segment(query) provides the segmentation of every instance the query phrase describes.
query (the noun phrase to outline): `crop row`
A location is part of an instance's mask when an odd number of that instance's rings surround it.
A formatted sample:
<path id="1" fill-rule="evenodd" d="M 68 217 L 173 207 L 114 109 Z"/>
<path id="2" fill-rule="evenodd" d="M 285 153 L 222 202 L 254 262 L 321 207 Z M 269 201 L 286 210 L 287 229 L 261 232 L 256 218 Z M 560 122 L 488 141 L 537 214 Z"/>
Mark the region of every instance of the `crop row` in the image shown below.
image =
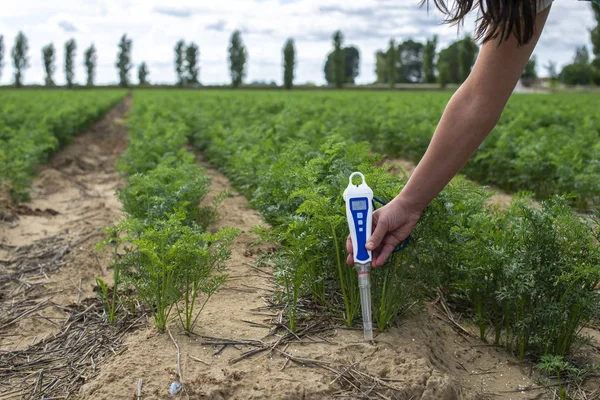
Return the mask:
<path id="1" fill-rule="evenodd" d="M 225 262 L 230 256 L 229 246 L 239 233 L 235 228 L 224 228 L 212 233 L 207 230 L 218 218 L 217 207 L 226 194 L 217 195 L 209 205 L 201 205 L 209 191 L 210 181 L 205 170 L 197 166 L 194 155 L 183 148 L 190 133 L 187 127 L 166 111 L 137 98 L 132 108 L 128 124 L 130 143 L 128 149 L 120 158 L 118 168 L 126 179 L 126 186 L 117 193 L 126 217 L 107 229 L 107 238 L 97 247 L 113 249 L 113 286 L 112 291 L 104 280 L 97 278 L 100 295 L 104 303 L 109 322 L 113 322 L 128 304 L 135 304 L 134 297 L 152 311 L 157 329 L 165 330 L 171 311 L 175 308 L 183 328 L 189 331 L 193 330 L 200 312 L 209 299 L 227 279 Z"/>
<path id="2" fill-rule="evenodd" d="M 480 327 L 481 337 L 502 344 L 520 354 L 566 354 L 576 338 L 579 328 L 597 313 L 600 300 L 594 289 L 600 281 L 600 252 L 597 235 L 589 224 L 576 216 L 565 199 L 556 197 L 542 203 L 542 208 L 532 207 L 528 198 L 519 196 L 505 212 L 485 205 L 489 194 L 477 186 L 459 180 L 443 191 L 426 210 L 415 230 L 410 245 L 373 272 L 374 319 L 381 330 L 394 323 L 415 299 L 436 293 L 439 289 L 458 306 L 463 306 Z M 264 239 L 281 243 L 281 251 L 271 258 L 277 281 L 283 289 L 290 326 L 294 328 L 299 318 L 297 301 L 306 296 L 344 319 L 348 325 L 354 323 L 360 309 L 355 272 L 344 263 L 347 227 L 342 196 L 349 174 L 356 170 L 363 172 L 377 196 L 388 202 L 404 186 L 404 179 L 391 175 L 385 167 L 376 167 L 378 160 L 368 143 L 356 143 L 356 131 L 346 124 L 334 125 L 331 121 L 339 121 L 339 114 L 326 103 L 342 104 L 340 98 L 294 97 L 292 107 L 281 97 L 266 95 L 232 96 L 227 93 L 195 93 L 170 92 L 138 92 L 136 99 L 163 112 L 169 121 L 183 121 L 187 126 L 193 143 L 227 174 L 236 187 L 246 195 L 271 226 L 256 229 Z M 344 105 L 358 114 L 372 114 L 375 108 L 357 109 L 355 104 L 349 102 Z M 324 105 L 326 112 L 316 110 Z"/>
<path id="3" fill-rule="evenodd" d="M 468 177 L 483 184 L 493 184 L 509 192 L 532 191 L 538 199 L 545 199 L 554 194 L 573 194 L 572 203 L 582 209 L 592 209 L 591 204 L 600 204 L 600 112 L 600 97 L 595 94 L 566 94 L 550 95 L 513 95 L 499 122 L 462 172 Z M 417 163 L 425 152 L 449 97 L 448 93 L 382 92 L 310 92 L 292 93 L 262 92 L 230 93 L 224 92 L 215 101 L 245 105 L 256 103 L 278 119 L 277 125 L 289 130 L 290 121 L 306 123 L 301 127 L 322 135 L 339 132 L 346 138 L 358 141 L 368 141 L 375 151 L 388 156 L 409 159 Z"/>
<path id="4" fill-rule="evenodd" d="M 572 196 L 571 203 L 581 209 L 591 209 L 600 203 L 600 121 L 600 97 L 593 94 L 579 94 L 568 93 L 551 95 L 513 95 L 497 125 L 462 171 L 468 177 L 481 183 L 496 185 L 509 192 L 532 191 L 538 199 L 546 199 L 555 194 Z M 407 93 L 386 99 L 382 95 L 379 102 L 375 96 L 366 96 L 362 99 L 345 99 L 352 104 L 343 114 L 347 124 L 354 137 L 372 142 L 375 148 L 384 154 L 419 161 L 426 149 L 448 98 L 446 94 L 421 94 Z M 369 107 L 372 112 L 361 112 Z"/>
<path id="5" fill-rule="evenodd" d="M 29 197 L 27 191 L 36 166 L 47 161 L 50 155 L 60 147 L 66 144 L 75 136 L 90 126 L 126 95 L 125 91 L 104 90 L 92 91 L 14 91 L 3 90 L 0 99 L 0 183 L 8 186 L 14 200 L 25 200 Z"/>

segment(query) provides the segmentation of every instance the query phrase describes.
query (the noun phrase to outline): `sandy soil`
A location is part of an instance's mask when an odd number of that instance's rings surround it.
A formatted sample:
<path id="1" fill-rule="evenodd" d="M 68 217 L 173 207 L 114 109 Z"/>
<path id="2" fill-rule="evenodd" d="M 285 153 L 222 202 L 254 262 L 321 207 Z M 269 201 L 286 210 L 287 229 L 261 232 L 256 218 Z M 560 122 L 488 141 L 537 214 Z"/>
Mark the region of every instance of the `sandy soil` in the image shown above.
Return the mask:
<path id="1" fill-rule="evenodd" d="M 0 270 L 5 277 L 11 274 L 13 278 L 7 281 L 0 280 L 0 321 L 9 321 L 33 303 L 44 304 L 37 312 L 32 313 L 3 329 L 0 338 L 0 350 L 22 349 L 42 338 L 57 332 L 66 315 L 55 307 L 50 307 L 46 299 L 64 305 L 74 303 L 92 295 L 96 275 L 109 279 L 106 269 L 100 266 L 103 255 L 95 253 L 93 246 L 104 237 L 101 229 L 113 223 L 115 219 L 120 217 L 120 205 L 114 193 L 123 183 L 115 169 L 116 158 L 126 149 L 127 139 L 123 124 L 125 115 L 131 103 L 131 98 L 127 98 L 85 133 L 74 139 L 72 143 L 55 154 L 49 165 L 41 167 L 31 187 L 31 202 L 8 206 L 12 215 L 0 224 Z"/>

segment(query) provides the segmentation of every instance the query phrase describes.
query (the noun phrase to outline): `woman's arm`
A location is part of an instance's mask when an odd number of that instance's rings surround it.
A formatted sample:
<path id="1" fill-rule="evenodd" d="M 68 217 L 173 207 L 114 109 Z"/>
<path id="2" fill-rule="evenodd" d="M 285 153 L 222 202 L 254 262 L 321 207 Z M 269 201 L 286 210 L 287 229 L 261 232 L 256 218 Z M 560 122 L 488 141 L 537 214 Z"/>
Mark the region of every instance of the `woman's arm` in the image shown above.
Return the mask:
<path id="1" fill-rule="evenodd" d="M 511 37 L 499 45 L 497 40 L 486 42 L 482 47 L 476 62 L 468 78 L 453 95 L 444 112 L 426 152 L 401 193 L 387 205 L 376 211 L 373 217 L 374 230 L 366 248 L 374 251 L 372 266 L 377 267 L 382 265 L 396 246 L 410 234 L 424 209 L 462 168 L 491 131 L 498 121 L 536 45 L 547 18 L 550 7 L 537 14 L 535 34 L 527 45 L 519 47 L 515 38 Z M 347 263 L 353 263 L 351 241 L 348 239 L 347 246 L 349 254 Z"/>
<path id="2" fill-rule="evenodd" d="M 497 123 L 507 102 L 515 87 L 537 43 L 549 12 L 549 7 L 537 15 L 536 33 L 530 42 L 521 48 L 517 47 L 517 40 L 513 37 L 499 45 L 495 40 L 484 44 L 470 75 L 452 97 L 444 112 L 427 150 L 401 194 L 403 201 L 417 209 L 424 209 L 458 172 L 466 163 Z"/>

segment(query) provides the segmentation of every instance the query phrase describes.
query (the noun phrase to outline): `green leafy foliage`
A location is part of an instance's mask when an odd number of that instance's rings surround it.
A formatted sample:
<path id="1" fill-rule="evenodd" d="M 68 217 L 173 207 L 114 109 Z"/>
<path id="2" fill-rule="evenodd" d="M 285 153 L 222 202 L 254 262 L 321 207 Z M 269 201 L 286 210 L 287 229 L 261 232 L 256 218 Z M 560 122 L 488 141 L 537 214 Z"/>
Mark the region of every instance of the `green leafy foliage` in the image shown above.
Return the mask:
<path id="1" fill-rule="evenodd" d="M 210 178 L 206 175 L 206 171 L 194 164 L 185 164 L 174 166 L 162 164 L 144 174 L 140 173 L 131 176 L 127 186 L 117 194 L 125 212 L 130 216 L 151 222 L 155 220 L 163 220 L 168 218 L 170 213 L 179 206 L 183 205 L 186 217 L 186 224 L 198 224 L 204 229 L 216 221 L 218 214 L 217 210 L 218 202 L 210 206 L 199 207 L 200 203 L 209 192 Z"/>
<path id="2" fill-rule="evenodd" d="M 308 298 L 342 318 L 350 326 L 358 316 L 359 302 L 356 272 L 345 264 L 345 243 L 348 232 L 342 195 L 351 172 L 361 170 L 379 198 L 388 202 L 404 187 L 405 179 L 390 174 L 386 166 L 378 167 L 382 159 L 372 155 L 373 146 L 391 154 L 405 154 L 419 158 L 428 144 L 433 122 L 441 113 L 446 94 L 399 94 L 392 103 L 388 94 L 290 93 L 284 98 L 279 94 L 257 92 L 233 95 L 226 92 L 199 95 L 187 92 L 146 92 L 137 96 L 138 106 L 162 112 L 187 128 L 192 142 L 226 173 L 237 188 L 246 195 L 271 226 L 255 229 L 264 239 L 279 243 L 281 251 L 271 257 L 276 282 L 280 284 L 290 327 L 297 327 L 299 298 Z M 551 198 L 538 210 L 525 195 L 504 212 L 486 205 L 490 194 L 474 184 L 458 178 L 438 196 L 425 211 L 406 249 L 392 256 L 385 265 L 372 271 L 372 285 L 374 320 L 380 330 L 390 326 L 422 296 L 437 294 L 439 290 L 475 320 L 485 341 L 492 332 L 494 341 L 521 354 L 567 354 L 581 327 L 596 314 L 600 301 L 594 289 L 599 281 L 600 249 L 591 223 L 581 220 L 571 209 L 567 199 Z M 577 127 L 578 123 L 560 111 L 552 118 L 539 109 L 528 112 L 536 115 L 536 120 L 522 113 L 514 114 L 511 127 L 522 124 L 536 130 L 538 141 L 552 130 L 547 121 L 558 117 Z M 499 127 L 509 140 L 528 141 L 527 135 L 509 135 L 515 130 Z M 546 106 L 554 100 L 535 99 Z M 512 104 L 507 114 L 517 112 Z M 587 114 L 588 123 L 595 118 Z M 407 104 L 407 97 L 416 104 Z"/>
<path id="3" fill-rule="evenodd" d="M 562 93 L 551 95 L 512 95 L 500 121 L 461 172 L 469 178 L 484 184 L 493 184 L 507 191 L 530 191 L 540 200 L 556 195 L 575 193 L 568 201 L 582 209 L 593 209 L 595 204 L 600 204 L 600 144 L 597 139 L 600 132 L 600 98 L 594 94 L 578 93 Z M 209 104 L 209 110 L 198 111 L 188 118 L 208 125 L 212 122 L 211 130 L 221 130 L 221 135 L 226 135 L 240 123 L 247 123 L 247 130 L 264 129 L 257 118 L 264 115 L 270 123 L 268 135 L 264 135 L 265 145 L 269 146 L 282 135 L 273 129 L 284 130 L 291 138 L 308 138 L 314 141 L 314 136 L 342 133 L 344 137 L 353 141 L 368 141 L 374 150 L 391 157 L 400 157 L 418 161 L 423 155 L 450 96 L 448 93 L 383 93 L 379 92 L 341 93 L 301 92 L 285 98 L 271 93 L 255 93 L 234 97 L 227 91 L 210 97 L 200 104 Z M 226 113 L 234 104 L 247 112 L 244 116 L 236 116 L 229 120 L 224 119 Z M 239 140 L 230 150 L 233 154 L 240 145 L 244 148 L 237 156 L 244 158 L 245 146 Z M 224 109 L 212 111 L 217 104 Z M 257 170 L 253 164 L 248 172 Z M 228 138 L 217 138 L 223 143 Z M 192 128 L 198 124 L 186 123 Z M 168 104 L 174 100 L 164 100 Z M 297 128 L 298 133 L 290 132 Z"/>
<path id="4" fill-rule="evenodd" d="M 138 118 L 133 114 L 130 120 L 130 135 L 132 139 L 127 151 L 121 157 L 117 168 L 126 176 L 148 172 L 160 164 L 174 167 L 182 163 L 193 164 L 193 155 L 181 147 L 187 142 L 188 129 L 179 122 L 166 119 L 160 119 L 162 112 L 155 116 L 141 111 Z M 135 119 L 142 118 L 141 122 Z"/>
<path id="5" fill-rule="evenodd" d="M 124 243 L 123 232 L 123 226 L 117 225 L 105 229 L 108 238 L 96 245 L 96 249 L 100 250 L 108 246 L 112 248 L 113 254 L 113 261 L 109 268 L 113 270 L 113 281 L 112 296 L 110 295 L 108 285 L 101 278 L 97 277 L 96 280 L 99 295 L 103 303 L 109 324 L 115 322 L 116 311 L 118 307 L 121 278 L 121 271 L 123 266 L 119 250 Z"/>
<path id="6" fill-rule="evenodd" d="M 225 280 L 226 276 L 222 273 L 225 268 L 224 261 L 229 258 L 228 246 L 239 233 L 234 229 L 226 229 L 214 234 L 202 232 L 200 228 L 183 225 L 186 217 L 183 206 L 164 220 L 157 220 L 150 224 L 144 221 L 131 217 L 120 223 L 117 228 L 127 233 L 130 246 L 122 257 L 123 273 L 126 282 L 134 288 L 137 294 L 148 306 L 152 311 L 158 330 L 164 330 L 171 310 L 179 301 L 184 300 L 185 304 L 180 311 L 180 318 L 184 329 L 192 330 L 199 313 L 206 302 Z M 194 310 L 195 301 L 202 293 L 207 298 L 195 315 Z"/>
<path id="7" fill-rule="evenodd" d="M 572 362 L 566 360 L 563 356 L 557 355 L 543 355 L 534 367 L 550 376 L 556 376 L 558 387 L 558 398 L 563 399 L 577 398 L 577 396 L 570 397 L 569 389 L 575 389 L 573 392 L 579 387 L 590 373 L 594 373 L 600 370 L 600 365 L 596 363 L 581 365 L 576 365 Z"/>
<path id="8" fill-rule="evenodd" d="M 128 179 L 127 185 L 117 193 L 127 217 L 114 227 L 108 229 L 109 237 L 103 244 L 115 245 L 111 237 L 119 237 L 119 244 L 123 243 L 120 254 L 115 250 L 114 256 L 120 275 L 115 278 L 113 293 L 117 293 L 117 282 L 121 279 L 127 287 L 133 289 L 133 295 L 142 300 L 152 312 L 158 329 L 164 330 L 172 310 L 176 307 L 182 327 L 189 331 L 193 330 L 199 315 L 206 303 L 226 280 L 226 261 L 230 256 L 229 246 L 240 233 L 235 228 L 223 228 L 211 234 L 205 230 L 218 219 L 217 207 L 228 193 L 224 193 L 214 197 L 210 205 L 200 206 L 209 191 L 210 180 L 205 170 L 197 166 L 193 155 L 183 147 L 190 132 L 186 125 L 166 110 L 150 103 L 135 102 L 129 122 L 130 145 L 126 153 L 120 158 L 118 167 Z M 99 294 L 109 308 L 119 300 L 115 294 L 111 302 L 108 298 L 108 286 L 98 278 Z M 109 234 L 118 232 L 124 235 Z"/>
<path id="9" fill-rule="evenodd" d="M 87 128 L 124 97 L 125 92 L 108 90 L 68 92 L 63 90 L 47 91 L 36 90 L 23 92 L 11 90 L 5 90 L 0 98 L 0 183 L 5 183 L 10 189 L 14 201 L 28 200 L 28 188 L 37 165 L 46 162 L 59 147 L 65 145 L 75 136 Z"/>
<path id="10" fill-rule="evenodd" d="M 542 356 L 541 360 L 536 366 L 538 370 L 548 373 L 555 373 L 557 377 L 559 388 L 559 396 L 561 400 L 567 399 L 567 389 L 561 385 L 561 374 L 563 374 L 563 378 L 568 373 L 576 371 L 576 368 L 571 364 L 564 360 L 562 356 L 546 355 Z"/>
<path id="11" fill-rule="evenodd" d="M 180 240 L 172 246 L 177 255 L 176 263 L 181 266 L 181 279 L 183 286 L 184 307 L 180 310 L 178 307 L 179 316 L 183 327 L 188 331 L 192 331 L 202 310 L 210 298 L 225 281 L 227 276 L 223 273 L 226 268 L 225 262 L 230 256 L 229 246 L 240 234 L 239 230 L 232 228 L 224 228 L 213 234 L 195 232 Z M 196 300 L 202 295 L 204 299 L 199 309 L 195 310 Z"/>

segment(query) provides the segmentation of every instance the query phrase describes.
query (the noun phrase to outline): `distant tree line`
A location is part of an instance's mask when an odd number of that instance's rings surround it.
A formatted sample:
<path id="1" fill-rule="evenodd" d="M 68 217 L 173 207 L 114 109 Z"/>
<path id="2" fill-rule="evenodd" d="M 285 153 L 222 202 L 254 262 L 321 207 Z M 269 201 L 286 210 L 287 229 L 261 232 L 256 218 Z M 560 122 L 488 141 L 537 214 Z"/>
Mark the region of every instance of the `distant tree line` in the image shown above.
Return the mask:
<path id="1" fill-rule="evenodd" d="M 375 61 L 376 82 L 389 84 L 392 88 L 396 83 L 440 83 L 442 87 L 450 83 L 460 84 L 467 78 L 475 62 L 479 49 L 468 35 L 462 39 L 456 41 L 436 54 L 437 37 L 427 40 L 425 44 L 408 39 L 396 45 L 392 38 L 386 51 L 381 50 L 376 52 Z M 578 47 L 572 63 L 565 66 L 559 74 L 555 61 L 550 61 L 545 67 L 551 81 L 560 81 L 568 85 L 587 85 L 591 84 L 600 85 L 600 4 L 590 3 L 598 25 L 590 32 L 594 58 L 590 57 L 586 46 Z M 522 83 L 527 86 L 537 79 L 536 59 L 534 55 L 528 62 L 522 74 Z"/>
<path id="2" fill-rule="evenodd" d="M 29 47 L 27 37 L 20 31 L 15 39 L 11 54 L 14 70 L 14 83 L 16 87 L 21 87 L 23 83 L 23 77 L 26 70 L 30 66 L 28 53 Z M 117 61 L 115 65 L 118 71 L 120 85 L 126 87 L 130 85 L 129 72 L 132 67 L 131 58 L 132 40 L 123 35 L 118 45 Z M 66 86 L 71 89 L 75 84 L 75 61 L 77 46 L 75 39 L 70 39 L 65 44 L 64 70 Z M 51 43 L 42 47 L 42 57 L 45 76 L 44 82 L 47 87 L 55 86 L 54 76 L 56 69 L 56 55 L 54 45 Z M 86 86 L 94 86 L 94 82 L 97 63 L 96 47 L 92 43 L 84 52 L 84 66 L 86 73 Z M 144 61 L 139 67 L 140 84 L 147 83 L 148 70 Z M 4 45 L 3 36 L 0 34 L 0 77 L 2 72 L 4 53 Z"/>
<path id="3" fill-rule="evenodd" d="M 449 84 L 460 84 L 467 79 L 475 62 L 479 49 L 470 36 L 467 35 L 437 52 L 438 38 L 434 36 L 423 43 L 409 39 L 397 43 L 391 38 L 386 49 L 377 51 L 375 55 L 376 83 L 387 84 L 392 87 L 400 83 L 438 83 L 443 87 Z M 591 3 L 597 25 L 590 33 L 593 52 L 592 58 L 586 46 L 577 47 L 572 64 L 565 65 L 559 74 L 555 61 L 544 66 L 551 81 L 560 81 L 569 85 L 600 85 L 600 4 Z M 360 52 L 354 45 L 345 45 L 343 33 L 338 30 L 332 35 L 333 50 L 327 54 L 324 65 L 324 74 L 326 83 L 340 89 L 346 84 L 354 84 L 360 68 Z M 200 85 L 200 49 L 194 42 L 186 43 L 181 39 L 174 46 L 174 65 L 178 87 Z M 231 84 L 234 88 L 242 85 L 247 73 L 248 53 L 240 32 L 236 30 L 231 35 L 227 51 Z M 15 87 L 22 87 L 25 70 L 30 66 L 28 53 L 29 47 L 27 37 L 19 31 L 10 54 L 13 65 Z M 124 33 L 118 44 L 116 67 L 120 86 L 126 87 L 131 85 L 130 72 L 133 67 L 132 58 L 132 40 Z M 288 37 L 282 50 L 283 84 L 286 89 L 292 89 L 297 65 L 294 40 Z M 73 38 L 65 43 L 64 69 L 66 86 L 70 88 L 75 85 L 75 63 L 77 44 Z M 50 43 L 42 48 L 42 55 L 46 86 L 55 86 L 56 57 L 54 44 Z M 97 61 L 96 49 L 92 43 L 84 52 L 84 63 L 87 86 L 94 86 Z M 527 86 L 537 79 L 536 59 L 534 55 L 529 61 L 522 74 L 522 83 Z M 150 72 L 146 63 L 142 61 L 138 66 L 138 85 L 148 85 Z M 3 69 L 5 49 L 4 37 L 0 34 L 0 78 Z"/>
<path id="4" fill-rule="evenodd" d="M 377 51 L 375 64 L 376 82 L 389 84 L 392 88 L 399 83 L 432 83 L 439 82 L 443 87 L 449 83 L 462 83 L 468 76 L 473 66 L 478 53 L 478 47 L 467 34 L 463 39 L 456 41 L 444 49 L 437 53 L 438 38 L 435 36 L 423 43 L 409 39 L 397 44 L 391 39 L 386 51 Z"/>

